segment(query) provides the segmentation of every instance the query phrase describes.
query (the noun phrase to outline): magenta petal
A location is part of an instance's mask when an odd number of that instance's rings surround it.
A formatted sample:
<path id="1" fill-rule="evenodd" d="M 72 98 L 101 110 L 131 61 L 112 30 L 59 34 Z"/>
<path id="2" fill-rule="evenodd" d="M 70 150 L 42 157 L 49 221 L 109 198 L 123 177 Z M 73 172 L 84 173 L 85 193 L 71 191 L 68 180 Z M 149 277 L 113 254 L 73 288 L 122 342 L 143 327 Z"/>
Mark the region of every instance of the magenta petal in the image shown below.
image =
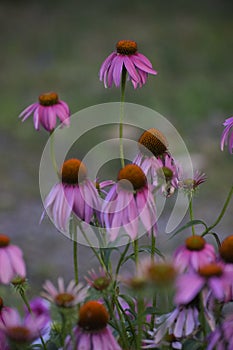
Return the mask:
<path id="1" fill-rule="evenodd" d="M 12 245 L 10 245 L 7 250 L 8 253 L 10 257 L 15 275 L 20 275 L 18 276 L 25 277 L 26 275 L 26 270 L 24 261 L 22 256 L 22 252 L 21 249 L 16 246 Z"/>
<path id="2" fill-rule="evenodd" d="M 108 69 L 113 59 L 117 54 L 114 52 L 110 54 L 105 60 L 101 66 L 99 74 L 100 80 L 102 81 L 106 72 Z"/>
<path id="3" fill-rule="evenodd" d="M 213 293 L 216 298 L 217 299 L 221 301 L 224 299 L 224 288 L 223 283 L 221 279 L 222 278 L 215 277 L 213 277 L 209 279 L 208 284 L 211 289 L 212 289 Z"/>
<path id="4" fill-rule="evenodd" d="M 179 305 L 182 304 L 187 304 L 192 301 L 201 290 L 203 287 L 205 282 L 204 279 L 199 276 L 195 274 L 188 274 L 177 277 L 177 292 L 175 296 L 175 303 Z"/>
<path id="5" fill-rule="evenodd" d="M 36 108 L 36 110 L 34 112 L 33 118 L 34 126 L 36 130 L 39 130 L 40 119 L 39 118 L 39 108 Z"/>
<path id="6" fill-rule="evenodd" d="M 145 72 L 148 73 L 156 75 L 157 73 L 156 71 L 144 64 L 142 60 L 138 59 L 139 58 L 135 55 L 132 55 L 132 61 L 136 67 Z"/>
<path id="7" fill-rule="evenodd" d="M 35 103 L 30 105 L 25 109 L 23 110 L 19 116 L 19 118 L 22 118 L 23 117 L 22 121 L 25 121 L 32 113 L 38 106 L 39 104 L 37 103 Z"/>
<path id="8" fill-rule="evenodd" d="M 122 57 L 119 55 L 115 61 L 115 63 L 113 71 L 113 79 L 116 86 L 117 87 L 121 86 L 120 85 L 121 79 L 122 74 L 123 62 L 124 61 Z"/>
<path id="9" fill-rule="evenodd" d="M 13 277 L 15 277 L 14 275 L 14 271 L 11 264 L 10 259 L 5 249 L 1 249 L 0 254 L 0 268 L 1 266 L 0 273 L 0 282 L 4 284 L 6 284 L 10 283 Z"/>
<path id="10" fill-rule="evenodd" d="M 152 64 L 148 58 L 142 54 L 137 52 L 134 56 L 135 56 L 140 60 L 146 65 L 150 68 L 152 68 Z"/>
<path id="11" fill-rule="evenodd" d="M 135 67 L 132 61 L 128 56 L 124 56 L 124 63 L 125 67 L 129 74 L 133 81 L 134 80 L 135 82 L 139 82 L 139 76 Z"/>

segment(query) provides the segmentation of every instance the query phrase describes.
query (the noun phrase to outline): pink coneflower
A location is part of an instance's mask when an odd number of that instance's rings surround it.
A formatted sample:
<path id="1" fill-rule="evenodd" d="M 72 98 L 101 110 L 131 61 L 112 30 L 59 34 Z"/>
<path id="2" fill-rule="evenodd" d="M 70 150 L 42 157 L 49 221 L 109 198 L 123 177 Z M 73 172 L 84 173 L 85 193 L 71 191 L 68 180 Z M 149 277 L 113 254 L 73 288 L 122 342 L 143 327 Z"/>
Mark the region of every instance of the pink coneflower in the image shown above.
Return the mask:
<path id="1" fill-rule="evenodd" d="M 233 147 L 233 117 L 229 117 L 231 118 L 226 119 L 224 123 L 223 124 L 225 128 L 222 134 L 221 141 L 221 149 L 223 152 L 224 146 L 228 144 L 228 146 L 229 152 L 232 153 Z M 229 141 L 229 144 L 228 143 Z"/>
<path id="2" fill-rule="evenodd" d="M 51 132 L 55 129 L 56 125 L 56 118 L 58 118 L 62 124 L 68 126 L 70 122 L 70 113 L 68 105 L 63 101 L 59 99 L 57 93 L 53 92 L 49 92 L 43 94 L 39 96 L 39 102 L 32 104 L 25 109 L 19 116 L 23 122 L 33 113 L 33 120 L 35 129 L 38 130 L 40 129 L 40 124 L 47 131 Z"/>
<path id="3" fill-rule="evenodd" d="M 121 350 L 121 348 L 114 337 L 109 327 L 108 328 L 109 315 L 104 305 L 99 302 L 95 301 L 88 301 L 80 308 L 79 312 L 79 316 L 78 325 L 74 328 L 72 337 L 69 336 L 66 340 L 64 350 L 77 350 L 81 349 L 90 350 L 98 350 L 102 349 L 107 350 Z"/>
<path id="4" fill-rule="evenodd" d="M 133 162 L 142 168 L 145 174 L 152 184 L 157 187 L 162 184 L 162 189 L 164 194 L 166 188 L 170 187 L 173 192 L 178 186 L 179 170 L 174 160 L 171 156 L 168 151 L 168 143 L 166 138 L 160 130 L 152 128 L 143 132 L 138 141 L 139 151 Z"/>
<path id="5" fill-rule="evenodd" d="M 161 345 L 165 342 L 171 341 L 176 342 L 176 339 L 185 338 L 193 334 L 198 330 L 199 324 L 198 316 L 199 314 L 198 309 L 194 306 L 189 305 L 188 307 L 183 306 L 179 306 L 171 312 L 160 317 L 156 318 L 155 322 L 158 327 L 154 329 L 154 331 L 149 333 L 152 338 L 151 340 L 143 340 L 148 345 L 143 348 L 148 348 L 155 347 Z M 174 344 L 173 348 L 177 349 L 181 349 L 180 344 Z"/>
<path id="6" fill-rule="evenodd" d="M 174 259 L 174 265 L 182 272 L 186 270 L 193 269 L 197 271 L 202 266 L 215 261 L 216 260 L 216 256 L 214 247 L 210 244 L 206 243 L 205 239 L 202 236 L 194 235 L 187 238 L 184 245 L 177 248 L 173 255 Z"/>
<path id="7" fill-rule="evenodd" d="M 61 183 L 55 184 L 46 198 L 44 204 L 45 209 L 51 216 L 57 228 L 66 231 L 72 212 L 80 219 L 89 224 L 93 216 L 94 209 L 98 208 L 98 204 L 99 196 L 96 188 L 92 181 L 87 178 L 87 170 L 85 165 L 78 159 L 70 159 L 65 161 L 62 167 L 61 174 Z"/>
<path id="8" fill-rule="evenodd" d="M 211 333 L 209 335 L 207 338 L 207 350 L 232 350 L 233 348 L 233 317 L 232 315 L 228 315 L 224 321 Z"/>
<path id="9" fill-rule="evenodd" d="M 229 286 L 232 282 L 233 275 L 233 271 L 228 271 L 223 264 L 213 262 L 203 266 L 199 268 L 197 272 L 193 271 L 180 276 L 177 278 L 176 289 L 175 303 L 185 305 L 189 303 L 205 288 L 211 292 L 213 297 L 222 302 L 225 298 L 225 291 L 228 290 Z"/>
<path id="10" fill-rule="evenodd" d="M 140 87 L 145 84 L 149 73 L 155 75 L 158 73 L 152 68 L 151 62 L 142 54 L 137 52 L 137 44 L 135 41 L 125 40 L 120 40 L 116 45 L 116 52 L 111 53 L 106 59 L 101 66 L 99 75 L 101 81 L 104 81 L 104 87 L 111 87 L 114 81 L 115 86 L 118 87 L 120 86 L 122 74 L 123 70 L 127 71 L 130 79 L 135 89 L 139 86 Z"/>
<path id="11" fill-rule="evenodd" d="M 25 264 L 23 258 L 23 254 L 20 248 L 14 245 L 12 245 L 11 246 L 9 237 L 3 234 L 0 234 L 0 267 L 1 265 L 0 274 L 0 283 L 7 284 L 9 284 L 15 277 L 19 276 L 23 278 L 26 276 L 26 271 Z"/>
<path id="12" fill-rule="evenodd" d="M 102 268 L 100 266 L 99 271 L 100 272 L 94 272 L 96 271 L 92 269 L 90 272 L 89 270 L 88 275 L 90 276 L 86 276 L 85 279 L 90 286 L 95 289 L 99 291 L 102 291 L 108 288 L 111 282 L 111 278 L 107 272 Z"/>
<path id="13" fill-rule="evenodd" d="M 59 277 L 58 280 L 58 288 L 55 287 L 51 281 L 47 280 L 43 286 L 44 292 L 41 293 L 41 295 L 52 303 L 59 307 L 68 308 L 73 307 L 80 303 L 84 301 L 87 295 L 87 287 L 83 287 L 83 283 L 76 284 L 74 280 L 70 281 L 67 287 L 65 287 L 63 278 Z"/>
<path id="14" fill-rule="evenodd" d="M 194 173 L 194 174 L 193 178 L 184 178 L 180 181 L 179 186 L 181 188 L 186 192 L 192 193 L 190 192 L 195 192 L 198 187 L 207 180 L 206 174 L 196 170 Z"/>
<path id="15" fill-rule="evenodd" d="M 44 315 L 37 316 L 32 314 L 28 314 L 24 319 L 21 319 L 20 315 L 15 309 L 11 309 L 11 311 L 5 314 L 3 318 L 3 322 L 0 325 L 0 329 L 5 335 L 10 342 L 10 343 L 24 345 L 28 345 L 40 336 L 44 329 L 46 322 Z"/>
<path id="16" fill-rule="evenodd" d="M 156 210 L 153 196 L 147 184 L 147 180 L 145 175 L 141 168 L 135 164 L 128 164 L 118 172 L 118 182 L 113 185 L 105 199 L 105 202 L 101 211 L 101 219 L 110 235 L 111 241 L 115 240 L 118 235 L 120 229 L 123 228 L 132 239 L 136 239 L 138 235 L 139 219 L 140 219 L 147 232 L 151 232 L 156 233 Z"/>

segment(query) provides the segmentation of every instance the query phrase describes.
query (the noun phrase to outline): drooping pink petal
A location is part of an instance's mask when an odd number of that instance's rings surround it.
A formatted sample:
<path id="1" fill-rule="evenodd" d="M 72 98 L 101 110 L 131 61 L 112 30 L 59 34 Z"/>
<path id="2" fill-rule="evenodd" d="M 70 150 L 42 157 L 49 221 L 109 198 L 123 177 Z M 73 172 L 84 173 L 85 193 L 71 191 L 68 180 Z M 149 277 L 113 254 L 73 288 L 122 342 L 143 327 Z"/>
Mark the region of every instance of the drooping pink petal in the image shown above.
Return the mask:
<path id="1" fill-rule="evenodd" d="M 216 298 L 217 299 L 221 301 L 224 299 L 224 288 L 223 283 L 221 279 L 222 278 L 215 277 L 211 277 L 208 282 L 208 284 L 212 290 L 214 295 Z"/>
<path id="2" fill-rule="evenodd" d="M 132 55 L 132 61 L 136 67 L 142 71 L 155 75 L 158 73 L 153 69 L 151 68 L 147 65 L 140 59 L 135 55 Z"/>
<path id="3" fill-rule="evenodd" d="M 1 249 L 0 252 L 0 282 L 4 284 L 9 284 L 14 277 L 14 271 L 12 265 L 10 261 L 10 258 L 6 250 L 5 249 Z"/>
<path id="4" fill-rule="evenodd" d="M 125 67 L 129 74 L 133 81 L 134 80 L 135 82 L 139 82 L 139 76 L 135 67 L 133 63 L 129 57 L 127 56 L 123 56 L 124 60 L 124 63 Z"/>
<path id="5" fill-rule="evenodd" d="M 175 303 L 178 305 L 187 304 L 192 301 L 201 290 L 205 284 L 205 280 L 201 277 L 195 274 L 189 274 L 183 275 L 178 277 L 176 287 L 177 285 L 177 291 L 175 297 Z"/>
<path id="6" fill-rule="evenodd" d="M 122 58 L 120 54 L 115 61 L 113 72 L 113 80 L 117 88 L 118 87 L 119 87 L 121 82 L 122 70 L 124 61 L 123 56 Z"/>
<path id="7" fill-rule="evenodd" d="M 25 109 L 23 110 L 19 116 L 19 118 L 22 118 L 23 116 L 22 122 L 24 122 L 32 113 L 38 106 L 40 104 L 36 103 L 34 103 L 30 105 Z"/>
<path id="8" fill-rule="evenodd" d="M 14 271 L 15 276 L 18 275 L 22 277 L 25 277 L 26 275 L 26 269 L 24 261 L 22 255 L 22 251 L 17 246 L 11 245 L 10 245 L 7 250 L 8 253 L 10 257 L 12 268 Z"/>
<path id="9" fill-rule="evenodd" d="M 102 64 L 100 69 L 99 76 L 100 80 L 102 81 L 106 72 L 111 64 L 113 59 L 117 54 L 114 52 L 110 54 L 105 60 Z"/>

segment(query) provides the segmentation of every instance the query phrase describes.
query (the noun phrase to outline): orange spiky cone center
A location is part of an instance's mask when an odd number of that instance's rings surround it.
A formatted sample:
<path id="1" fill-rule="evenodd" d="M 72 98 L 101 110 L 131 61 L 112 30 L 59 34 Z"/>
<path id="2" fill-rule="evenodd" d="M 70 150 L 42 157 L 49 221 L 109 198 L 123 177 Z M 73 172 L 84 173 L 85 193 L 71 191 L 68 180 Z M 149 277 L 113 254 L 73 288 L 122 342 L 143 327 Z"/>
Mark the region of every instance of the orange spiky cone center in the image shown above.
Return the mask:
<path id="1" fill-rule="evenodd" d="M 158 130 L 154 128 L 153 128 L 146 130 L 141 136 L 138 141 L 139 148 L 142 153 L 148 156 L 151 156 L 151 153 L 156 157 L 162 156 L 167 150 L 168 146 L 168 143 L 166 137 Z"/>
<path id="2" fill-rule="evenodd" d="M 0 234 L 0 248 L 3 247 L 5 247 L 9 245 L 10 243 L 10 238 L 7 236 L 3 234 Z"/>
<path id="3" fill-rule="evenodd" d="M 137 43 L 135 41 L 125 40 L 120 40 L 122 41 L 118 41 L 116 45 L 117 53 L 127 55 L 131 55 L 136 53 L 137 51 Z"/>
<path id="4" fill-rule="evenodd" d="M 66 161 L 63 164 L 61 172 L 62 182 L 63 183 L 71 185 L 76 185 L 82 182 L 86 179 L 87 174 L 87 170 L 85 165 L 80 160 L 76 159 L 70 159 Z"/>
<path id="5" fill-rule="evenodd" d="M 122 187 L 126 190 L 130 188 L 130 183 L 131 185 L 135 191 L 142 189 L 146 184 L 147 182 L 145 174 L 139 166 L 135 164 L 128 164 L 118 172 L 118 181 L 122 181 L 120 183 Z M 126 180 L 128 181 L 123 181 Z"/>
<path id="6" fill-rule="evenodd" d="M 39 101 L 40 105 L 45 106 L 51 106 L 58 103 L 59 97 L 58 99 L 58 94 L 54 92 L 50 92 L 42 94 L 39 97 Z"/>
<path id="7" fill-rule="evenodd" d="M 219 252 L 222 259 L 227 263 L 233 263 L 233 235 L 231 235 L 224 239 L 219 249 Z"/>
<path id="8" fill-rule="evenodd" d="M 89 301 L 82 305 L 79 311 L 79 318 L 78 325 L 82 328 L 87 331 L 98 331 L 104 329 L 107 325 L 109 319 L 109 315 L 104 305 L 96 301 Z"/>
<path id="9" fill-rule="evenodd" d="M 192 251 L 199 251 L 203 249 L 205 245 L 206 242 L 204 238 L 200 236 L 196 235 L 195 235 L 188 237 L 185 242 L 186 248 Z"/>

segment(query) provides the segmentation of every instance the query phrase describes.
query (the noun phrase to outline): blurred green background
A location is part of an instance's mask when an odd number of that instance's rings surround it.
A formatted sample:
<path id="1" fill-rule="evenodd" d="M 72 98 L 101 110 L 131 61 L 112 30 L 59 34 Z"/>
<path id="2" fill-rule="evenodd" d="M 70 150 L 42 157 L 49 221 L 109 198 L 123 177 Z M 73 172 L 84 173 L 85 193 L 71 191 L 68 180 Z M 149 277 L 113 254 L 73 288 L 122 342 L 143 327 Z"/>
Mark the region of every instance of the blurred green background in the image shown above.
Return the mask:
<path id="1" fill-rule="evenodd" d="M 139 50 L 149 58 L 158 72 L 156 77 L 150 76 L 146 85 L 141 89 L 134 90 L 128 83 L 125 101 L 141 104 L 156 110 L 168 119 L 175 126 L 182 136 L 193 158 L 195 164 L 208 175 L 208 181 L 202 188 L 195 203 L 196 217 L 211 223 L 219 212 L 232 182 L 232 159 L 227 150 L 221 153 L 219 144 L 224 120 L 233 114 L 232 96 L 233 88 L 233 2 L 229 0 L 213 0 L 205 1 L 178 0 L 174 1 L 148 0 L 60 1 L 42 1 L 12 0 L 0 2 L 1 53 L 0 58 L 0 143 L 1 167 L 0 178 L 1 182 L 0 223 L 1 231 L 14 237 L 14 242 L 20 245 L 25 251 L 30 280 L 39 284 L 47 277 L 54 277 L 71 270 L 64 263 L 64 257 L 70 260 L 71 242 L 57 232 L 49 221 L 38 224 L 41 213 L 43 209 L 40 198 L 38 182 L 38 171 L 41 154 L 48 137 L 45 131 L 37 132 L 33 129 L 32 118 L 23 124 L 16 118 L 26 106 L 36 101 L 39 94 L 52 90 L 58 92 L 60 97 L 68 103 L 72 113 L 95 104 L 119 101 L 119 88 L 105 89 L 98 78 L 98 71 L 103 60 L 114 50 L 116 42 L 121 39 L 129 39 L 137 41 Z M 223 236 L 232 233 L 232 204 L 217 231 Z M 82 267 L 83 271 L 91 267 L 92 260 Z M 89 248 L 81 247 L 81 252 L 85 255 Z"/>

